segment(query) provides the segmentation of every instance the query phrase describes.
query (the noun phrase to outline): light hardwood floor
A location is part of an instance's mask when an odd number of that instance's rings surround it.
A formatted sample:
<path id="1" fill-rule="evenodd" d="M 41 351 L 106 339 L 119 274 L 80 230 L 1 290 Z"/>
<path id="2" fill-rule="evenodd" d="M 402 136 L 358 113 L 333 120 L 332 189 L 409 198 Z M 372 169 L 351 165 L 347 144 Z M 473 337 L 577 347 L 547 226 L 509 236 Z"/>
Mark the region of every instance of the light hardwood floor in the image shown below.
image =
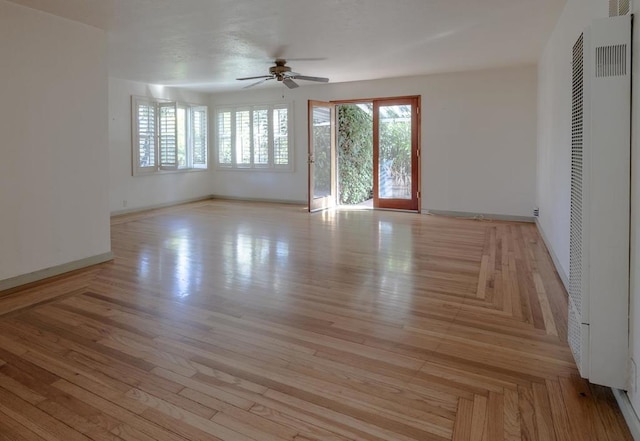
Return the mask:
<path id="1" fill-rule="evenodd" d="M 0 439 L 19 440 L 280 440 L 497 441 L 632 440 L 610 391 L 580 380 L 566 341 L 566 295 L 534 224 L 462 220 L 384 211 L 338 211 L 309 215 L 302 207 L 251 203 L 207 201 L 116 218 L 111 222 L 115 261 L 10 292 L 0 297 Z"/>

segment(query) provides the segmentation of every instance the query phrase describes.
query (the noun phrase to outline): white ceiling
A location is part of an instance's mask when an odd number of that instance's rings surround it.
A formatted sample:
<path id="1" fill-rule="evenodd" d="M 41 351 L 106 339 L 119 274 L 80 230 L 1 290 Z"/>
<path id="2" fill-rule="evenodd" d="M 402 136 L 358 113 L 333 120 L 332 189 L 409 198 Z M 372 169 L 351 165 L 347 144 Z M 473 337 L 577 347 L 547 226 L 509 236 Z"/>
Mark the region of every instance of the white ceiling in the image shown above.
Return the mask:
<path id="1" fill-rule="evenodd" d="M 206 91 L 238 90 L 247 84 L 235 81 L 236 76 L 265 75 L 274 58 L 313 58 L 317 60 L 289 61 L 294 70 L 305 75 L 326 76 L 337 82 L 396 77 L 535 63 L 566 0 L 10 0 L 16 3 L 108 30 L 110 76 L 157 84 L 181 86 Z"/>

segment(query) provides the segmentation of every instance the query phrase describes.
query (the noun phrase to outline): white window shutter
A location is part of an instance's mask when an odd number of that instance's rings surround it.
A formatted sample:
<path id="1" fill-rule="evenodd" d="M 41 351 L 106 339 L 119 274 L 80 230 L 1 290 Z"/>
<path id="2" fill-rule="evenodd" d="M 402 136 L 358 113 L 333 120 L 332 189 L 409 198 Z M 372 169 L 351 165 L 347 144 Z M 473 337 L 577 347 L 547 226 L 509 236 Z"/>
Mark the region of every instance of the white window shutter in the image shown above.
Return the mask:
<path id="1" fill-rule="evenodd" d="M 142 172 L 155 170 L 157 164 L 156 125 L 156 104 L 150 100 L 138 97 L 133 97 L 132 100 L 134 131 L 133 135 L 134 155 L 134 173 L 137 171 Z"/>
<path id="2" fill-rule="evenodd" d="M 251 169 L 269 169 L 292 170 L 292 134 L 289 128 L 292 123 L 291 118 L 291 105 L 278 103 L 247 106 L 217 108 L 214 113 L 215 125 L 214 152 L 214 162 L 218 168 Z"/>
<path id="3" fill-rule="evenodd" d="M 253 108 L 253 150 L 254 166 L 269 166 L 269 146 L 270 142 L 269 119 L 269 108 Z"/>
<path id="4" fill-rule="evenodd" d="M 275 166 L 288 166 L 290 162 L 289 153 L 290 149 L 289 142 L 289 114 L 288 107 L 275 107 L 273 111 L 273 161 Z"/>
<path id="5" fill-rule="evenodd" d="M 178 164 L 177 143 L 177 106 L 175 102 L 158 103 L 159 119 L 159 129 L 158 131 L 159 143 L 160 169 L 169 170 L 177 169 Z"/>
<path id="6" fill-rule="evenodd" d="M 232 136 L 233 132 L 232 125 L 232 111 L 220 111 L 217 115 L 217 128 L 216 132 L 217 136 L 217 153 L 218 157 L 217 160 L 219 165 L 227 166 L 232 165 Z"/>
<path id="7" fill-rule="evenodd" d="M 252 131 L 251 110 L 238 110 L 235 114 L 235 120 L 236 124 L 235 131 L 235 160 L 237 166 L 247 167 L 252 165 Z"/>
<path id="8" fill-rule="evenodd" d="M 189 109 L 191 109 L 191 131 L 192 153 L 192 162 L 194 168 L 206 168 L 207 166 L 208 147 L 207 118 L 207 106 L 194 106 Z"/>

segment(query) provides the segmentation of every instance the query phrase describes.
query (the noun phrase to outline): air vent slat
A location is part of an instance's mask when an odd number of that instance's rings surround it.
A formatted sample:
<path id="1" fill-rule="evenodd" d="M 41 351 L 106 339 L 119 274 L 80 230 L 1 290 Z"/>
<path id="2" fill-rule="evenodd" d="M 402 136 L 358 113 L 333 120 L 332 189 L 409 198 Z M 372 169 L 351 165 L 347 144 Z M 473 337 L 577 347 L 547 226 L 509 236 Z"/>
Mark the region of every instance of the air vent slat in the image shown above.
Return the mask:
<path id="1" fill-rule="evenodd" d="M 584 35 L 582 35 L 576 43 L 573 50 L 572 105 L 571 183 L 570 240 L 570 255 L 569 294 L 577 313 L 582 314 L 582 281 L 583 277 L 582 258 L 582 219 L 583 197 L 583 158 L 584 136 Z"/>
<path id="2" fill-rule="evenodd" d="M 603 78 L 627 75 L 627 59 L 626 61 L 627 47 L 626 43 L 621 45 L 605 46 L 596 48 L 595 60 L 596 78 Z"/>
<path id="3" fill-rule="evenodd" d="M 611 17 L 628 15 L 631 13 L 632 7 L 631 0 L 609 0 L 609 16 Z"/>

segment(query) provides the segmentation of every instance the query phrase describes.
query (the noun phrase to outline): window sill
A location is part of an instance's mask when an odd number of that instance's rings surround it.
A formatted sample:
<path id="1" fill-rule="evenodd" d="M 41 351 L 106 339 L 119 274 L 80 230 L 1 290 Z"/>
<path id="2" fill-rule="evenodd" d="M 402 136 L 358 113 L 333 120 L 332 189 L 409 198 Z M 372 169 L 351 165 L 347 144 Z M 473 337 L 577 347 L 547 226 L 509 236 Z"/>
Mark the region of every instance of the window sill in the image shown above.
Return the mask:
<path id="1" fill-rule="evenodd" d="M 190 168 L 188 169 L 166 170 L 138 171 L 134 171 L 133 177 L 141 177 L 163 175 L 172 174 L 193 173 L 197 173 L 206 172 L 210 171 L 210 168 Z"/>
<path id="2" fill-rule="evenodd" d="M 265 168 L 255 167 L 228 167 L 218 166 L 213 170 L 218 171 L 241 172 L 249 172 L 272 173 L 290 173 L 294 172 L 293 167 L 274 168 L 270 168 L 264 167 Z"/>

